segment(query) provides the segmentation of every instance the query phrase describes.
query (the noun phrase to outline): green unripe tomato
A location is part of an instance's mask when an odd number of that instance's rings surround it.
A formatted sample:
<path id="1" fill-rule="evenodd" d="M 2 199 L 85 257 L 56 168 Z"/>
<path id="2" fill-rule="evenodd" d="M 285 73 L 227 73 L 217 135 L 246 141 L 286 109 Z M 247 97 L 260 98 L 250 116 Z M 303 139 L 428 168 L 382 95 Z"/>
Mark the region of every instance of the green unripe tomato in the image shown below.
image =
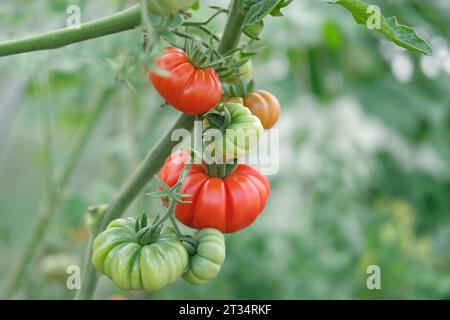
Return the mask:
<path id="1" fill-rule="evenodd" d="M 177 13 L 183 10 L 186 10 L 192 6 L 196 0 L 147 0 L 147 4 L 149 13 L 153 15 L 162 16 L 169 16 Z"/>
<path id="2" fill-rule="evenodd" d="M 135 218 L 125 218 L 117 219 L 111 222 L 104 231 L 97 236 L 93 243 L 93 248 L 92 263 L 97 270 L 108 277 L 120 288 L 126 290 L 140 290 L 144 289 L 150 292 L 158 290 L 175 282 L 185 271 L 188 265 L 189 257 L 188 253 L 181 241 L 177 239 L 175 231 L 172 228 L 164 227 L 158 239 L 152 243 L 147 245 L 141 245 L 137 240 L 137 235 L 135 229 Z"/>
<path id="3" fill-rule="evenodd" d="M 263 131 L 263 127 L 259 118 L 253 115 L 249 109 L 239 103 L 222 103 L 216 107 L 215 111 L 222 112 L 226 111 L 229 116 L 228 123 L 221 129 L 222 135 L 216 130 L 212 131 L 209 129 L 217 129 L 216 125 L 209 121 L 207 116 L 205 119 L 205 127 L 204 136 L 205 144 L 204 153 L 207 159 L 209 157 L 216 163 L 220 160 L 224 163 L 232 159 L 236 159 L 248 153 L 257 143 L 259 138 Z"/>
<path id="4" fill-rule="evenodd" d="M 225 242 L 223 234 L 219 230 L 211 228 L 206 228 L 198 231 L 194 234 L 194 238 L 198 241 L 197 247 L 195 252 L 190 259 L 190 263 L 188 269 L 183 275 L 183 279 L 192 284 L 197 285 L 205 284 L 217 276 L 225 259 L 226 254 L 225 249 Z"/>

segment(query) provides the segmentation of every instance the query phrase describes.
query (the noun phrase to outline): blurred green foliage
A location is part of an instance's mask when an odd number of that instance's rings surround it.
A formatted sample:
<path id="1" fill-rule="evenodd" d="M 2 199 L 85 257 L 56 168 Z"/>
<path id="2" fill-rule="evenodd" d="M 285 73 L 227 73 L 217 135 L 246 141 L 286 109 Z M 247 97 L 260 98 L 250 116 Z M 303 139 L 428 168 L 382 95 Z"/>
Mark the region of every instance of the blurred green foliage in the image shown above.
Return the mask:
<path id="1" fill-rule="evenodd" d="M 450 102 L 449 3 L 445 0 L 372 1 L 388 16 L 395 15 L 402 22 L 416 27 L 434 47 L 433 57 L 423 57 L 397 48 L 361 26 L 357 26 L 346 11 L 317 0 L 294 0 L 283 18 L 269 18 L 261 35 L 263 51 L 253 62 L 256 85 L 275 93 L 282 103 L 282 117 L 276 128 L 280 130 L 280 169 L 277 175 L 270 176 L 272 191 L 266 210 L 250 229 L 227 236 L 227 259 L 219 277 L 206 286 L 196 287 L 182 282 L 150 295 L 140 292 L 122 292 L 104 277 L 100 283 L 97 296 L 104 299 L 118 293 L 130 298 L 173 299 L 247 299 L 325 299 L 450 298 Z M 161 100 L 148 83 L 143 69 L 135 57 L 143 49 L 139 31 L 131 31 L 47 52 L 37 52 L 0 59 L 0 285 L 4 283 L 13 262 L 34 225 L 45 190 L 45 153 L 40 116 L 42 108 L 47 105 L 51 111 L 52 157 L 55 170 L 59 170 L 76 135 L 98 95 L 113 84 L 117 89 L 103 119 L 98 125 L 56 212 L 56 216 L 41 248 L 30 266 L 19 297 L 35 299 L 48 298 L 71 298 L 75 293 L 66 289 L 64 277 L 48 276 L 49 265 L 59 257 L 81 264 L 87 242 L 84 215 L 88 205 L 108 202 L 161 134 L 173 120 L 177 112 L 169 108 L 160 108 Z M 0 1 L 0 41 L 64 26 L 66 1 Z M 83 21 L 108 14 L 130 5 L 132 1 L 80 1 L 70 2 L 81 5 Z M 126 213 L 134 216 L 144 211 L 153 215 L 161 210 L 159 201 L 141 195 Z M 381 290 L 367 290 L 367 267 L 373 264 L 381 267 Z M 204 4 L 192 19 L 203 19 L 212 12 Z M 224 21 L 221 16 L 212 27 L 220 33 Z M 226 5 L 226 1 L 211 1 L 206 4 Z M 156 188 L 152 182 L 145 191 Z"/>

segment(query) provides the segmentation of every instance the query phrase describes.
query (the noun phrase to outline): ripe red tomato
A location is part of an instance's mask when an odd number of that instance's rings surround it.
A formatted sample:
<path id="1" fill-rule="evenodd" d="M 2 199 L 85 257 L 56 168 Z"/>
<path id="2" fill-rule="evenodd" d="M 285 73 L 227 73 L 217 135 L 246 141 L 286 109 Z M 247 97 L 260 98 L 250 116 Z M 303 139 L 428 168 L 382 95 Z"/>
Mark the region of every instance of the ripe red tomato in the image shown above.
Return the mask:
<path id="1" fill-rule="evenodd" d="M 206 113 L 217 105 L 222 95 L 222 89 L 219 77 L 213 68 L 198 68 L 193 65 L 184 51 L 178 48 L 171 47 L 166 49 L 163 55 L 155 62 L 158 67 L 168 72 L 168 76 L 160 75 L 152 71 L 149 72 L 150 79 L 155 88 L 158 92 L 167 102 L 180 111 L 185 113 L 194 115 Z"/>
<path id="2" fill-rule="evenodd" d="M 175 208 L 175 214 L 178 220 L 190 227 L 197 229 L 209 227 L 215 228 L 224 233 L 231 233 L 251 225 L 264 208 L 270 192 L 269 180 L 253 166 L 246 164 L 238 164 L 235 169 L 228 177 L 222 178 L 211 177 L 206 174 L 202 165 L 193 165 L 181 188 L 181 193 L 189 194 L 193 196 L 185 199 L 193 202 L 188 204 L 177 204 Z M 169 156 L 160 172 L 159 177 L 171 188 L 176 182 L 185 164 L 184 160 L 187 159 L 187 153 L 183 151 L 178 151 Z"/>

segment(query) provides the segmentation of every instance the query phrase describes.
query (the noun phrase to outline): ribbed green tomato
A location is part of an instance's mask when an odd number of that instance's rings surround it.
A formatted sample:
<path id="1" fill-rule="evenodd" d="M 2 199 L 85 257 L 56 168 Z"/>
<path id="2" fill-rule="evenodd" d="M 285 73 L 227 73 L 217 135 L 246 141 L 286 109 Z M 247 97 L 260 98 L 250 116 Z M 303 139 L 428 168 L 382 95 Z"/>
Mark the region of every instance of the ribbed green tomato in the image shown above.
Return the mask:
<path id="1" fill-rule="evenodd" d="M 150 292 L 158 290 L 175 282 L 185 271 L 188 265 L 189 255 L 182 242 L 177 239 L 175 231 L 172 228 L 164 227 L 159 237 L 155 242 L 143 246 L 137 241 L 137 237 L 135 229 L 135 218 L 125 218 L 117 219 L 111 222 L 104 231 L 97 236 L 93 243 L 93 248 L 92 263 L 97 270 L 108 277 L 120 288 L 126 290 L 140 290 L 144 289 Z"/>
<path id="2" fill-rule="evenodd" d="M 223 112 L 227 110 L 230 116 L 229 124 L 222 128 L 222 135 L 216 130 L 212 131 L 208 129 L 218 129 L 206 116 L 205 121 L 205 125 L 204 138 L 207 144 L 204 150 L 205 154 L 215 161 L 220 160 L 226 162 L 232 159 L 236 159 L 248 153 L 257 143 L 259 138 L 263 131 L 263 127 L 260 120 L 252 114 L 250 110 L 241 104 L 237 103 L 222 103 L 216 107 L 215 111 Z"/>
<path id="3" fill-rule="evenodd" d="M 188 9 L 194 4 L 195 0 L 147 0 L 147 4 L 149 13 L 154 15 L 163 16 L 169 16 L 179 12 L 179 11 Z"/>
<path id="4" fill-rule="evenodd" d="M 191 256 L 189 268 L 183 276 L 183 279 L 192 284 L 199 285 L 207 283 L 217 276 L 225 259 L 226 254 L 225 249 L 225 242 L 223 234 L 219 230 L 211 228 L 205 228 L 198 231 L 194 234 L 194 237 L 198 242 L 195 254 Z"/>

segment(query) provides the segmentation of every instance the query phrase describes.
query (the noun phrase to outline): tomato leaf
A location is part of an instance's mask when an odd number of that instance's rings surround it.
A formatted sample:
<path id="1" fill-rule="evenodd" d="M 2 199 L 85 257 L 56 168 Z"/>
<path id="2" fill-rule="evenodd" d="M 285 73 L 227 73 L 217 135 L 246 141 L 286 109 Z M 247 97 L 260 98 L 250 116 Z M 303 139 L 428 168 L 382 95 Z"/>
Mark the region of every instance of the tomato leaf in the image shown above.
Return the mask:
<path id="1" fill-rule="evenodd" d="M 285 7 L 290 4 L 293 0 L 283 0 L 275 7 L 270 14 L 275 17 L 279 17 L 284 16 L 282 12 L 281 13 L 281 9 Z"/>
<path id="2" fill-rule="evenodd" d="M 264 26 L 263 19 L 279 6 L 280 3 L 284 3 L 286 0 L 246 0 L 246 7 L 248 12 L 243 24 L 242 32 L 252 39 L 259 40 L 259 35 L 262 30 Z"/>
<path id="3" fill-rule="evenodd" d="M 408 26 L 398 24 L 396 17 L 385 18 L 377 9 L 377 7 L 361 0 L 327 0 L 329 3 L 338 4 L 350 11 L 357 23 L 367 25 L 368 29 L 373 29 L 384 35 L 385 38 L 398 45 L 411 51 L 413 51 L 428 55 L 432 55 L 432 48 L 424 39 L 417 34 L 416 30 Z"/>

